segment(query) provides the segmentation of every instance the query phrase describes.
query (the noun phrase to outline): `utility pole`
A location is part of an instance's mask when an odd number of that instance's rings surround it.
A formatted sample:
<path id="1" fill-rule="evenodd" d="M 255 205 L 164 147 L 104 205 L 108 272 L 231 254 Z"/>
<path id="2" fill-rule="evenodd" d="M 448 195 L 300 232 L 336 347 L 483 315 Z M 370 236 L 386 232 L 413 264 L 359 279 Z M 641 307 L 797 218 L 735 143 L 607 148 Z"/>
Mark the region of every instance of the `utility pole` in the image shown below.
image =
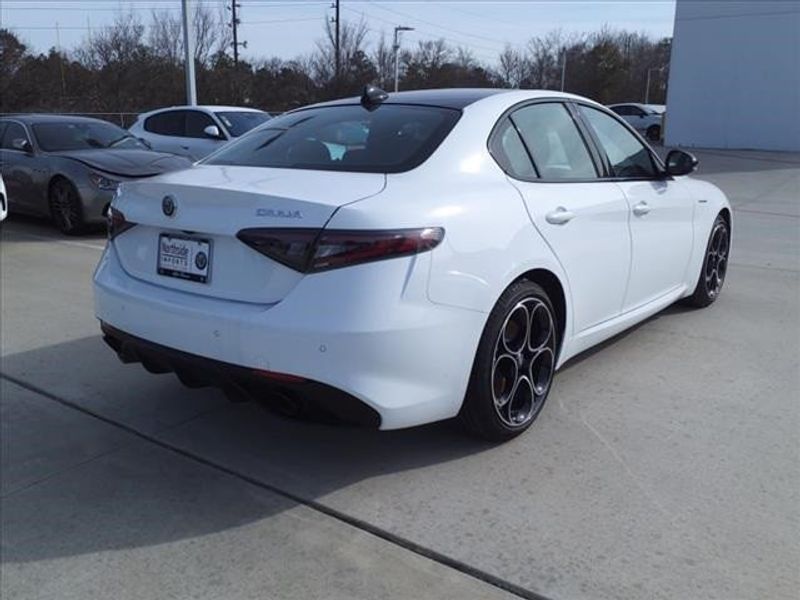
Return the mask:
<path id="1" fill-rule="evenodd" d="M 233 47 L 234 64 L 238 67 L 239 55 L 238 29 L 239 21 L 237 14 L 237 9 L 239 6 L 237 0 L 231 0 L 232 23 Z"/>
<path id="2" fill-rule="evenodd" d="M 335 0 L 333 8 L 335 8 L 335 15 L 334 19 L 335 23 L 335 75 L 338 80 L 340 73 L 341 62 L 340 43 L 340 0 Z"/>
<path id="3" fill-rule="evenodd" d="M 567 51 L 566 47 L 562 47 L 562 61 L 561 78 L 561 82 L 560 91 L 564 93 L 565 87 L 566 68 L 567 58 Z"/>
<path id="4" fill-rule="evenodd" d="M 398 92 L 399 88 L 399 62 L 400 40 L 400 32 L 407 31 L 413 31 L 415 28 L 404 26 L 396 26 L 394 29 L 394 41 L 393 45 L 394 55 L 394 92 Z"/>
<path id="5" fill-rule="evenodd" d="M 189 0 L 181 0 L 182 6 L 182 18 L 184 49 L 185 71 L 186 93 L 187 104 L 193 106 L 197 104 L 197 98 L 195 76 L 194 53 L 194 39 L 192 27 L 193 23 L 190 11 Z"/>
<path id="6" fill-rule="evenodd" d="M 654 71 L 662 72 L 664 68 L 660 67 L 658 68 L 651 68 L 647 70 L 646 88 L 645 93 L 645 98 L 644 103 L 649 105 L 649 96 L 651 81 L 651 73 Z"/>

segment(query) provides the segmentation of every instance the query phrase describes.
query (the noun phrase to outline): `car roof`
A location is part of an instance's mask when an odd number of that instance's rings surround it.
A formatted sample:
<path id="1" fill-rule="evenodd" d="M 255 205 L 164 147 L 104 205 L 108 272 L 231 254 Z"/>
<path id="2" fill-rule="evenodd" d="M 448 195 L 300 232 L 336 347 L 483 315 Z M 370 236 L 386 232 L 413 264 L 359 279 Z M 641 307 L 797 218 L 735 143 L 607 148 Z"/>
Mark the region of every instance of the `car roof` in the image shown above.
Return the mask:
<path id="1" fill-rule="evenodd" d="M 40 123 L 48 123 L 57 122 L 62 123 L 66 121 L 75 122 L 82 122 L 93 123 L 100 122 L 115 125 L 117 124 L 102 119 L 66 114 L 23 113 L 19 114 L 3 114 L 0 120 L 13 119 L 29 125 Z"/>
<path id="2" fill-rule="evenodd" d="M 265 112 L 260 109 L 249 107 L 230 106 L 222 105 L 176 105 L 174 106 L 164 107 L 141 113 L 144 114 L 149 114 L 172 110 L 185 110 L 189 109 L 211 111 L 244 112 Z"/>
<path id="3" fill-rule="evenodd" d="M 517 91 L 503 88 L 444 88 L 440 89 L 417 90 L 389 93 L 383 104 L 414 104 L 458 109 L 462 109 L 467 106 L 490 96 Z M 360 95 L 311 105 L 315 107 L 360 104 Z"/>

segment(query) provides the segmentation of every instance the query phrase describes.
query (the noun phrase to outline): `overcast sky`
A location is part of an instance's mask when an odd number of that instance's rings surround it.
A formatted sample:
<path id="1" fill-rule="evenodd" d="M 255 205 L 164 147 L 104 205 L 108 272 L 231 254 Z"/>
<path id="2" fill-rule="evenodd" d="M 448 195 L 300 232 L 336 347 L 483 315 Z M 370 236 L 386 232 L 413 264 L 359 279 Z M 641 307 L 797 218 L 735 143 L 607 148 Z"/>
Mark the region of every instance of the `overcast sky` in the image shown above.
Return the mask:
<path id="1" fill-rule="evenodd" d="M 395 25 L 413 26 L 416 30 L 404 34 L 403 44 L 408 47 L 420 40 L 444 38 L 451 44 L 470 48 L 480 61 L 494 62 L 506 43 L 521 47 L 529 37 L 559 28 L 566 32 L 594 31 L 604 26 L 641 32 L 656 37 L 672 36 L 676 0 L 341 0 L 342 21 L 366 20 L 373 43 L 384 32 L 389 38 Z M 111 22 L 120 11 L 132 11 L 147 23 L 153 8 L 180 11 L 180 0 L 0 0 L 0 23 L 18 33 L 35 51 L 46 51 L 57 44 L 59 37 L 62 48 L 71 48 L 80 43 L 89 32 Z M 256 58 L 275 56 L 290 58 L 310 52 L 323 31 L 324 21 L 332 17 L 331 0 L 240 0 L 240 39 L 249 43 L 242 56 Z M 220 9 L 231 0 L 190 0 L 194 3 Z"/>

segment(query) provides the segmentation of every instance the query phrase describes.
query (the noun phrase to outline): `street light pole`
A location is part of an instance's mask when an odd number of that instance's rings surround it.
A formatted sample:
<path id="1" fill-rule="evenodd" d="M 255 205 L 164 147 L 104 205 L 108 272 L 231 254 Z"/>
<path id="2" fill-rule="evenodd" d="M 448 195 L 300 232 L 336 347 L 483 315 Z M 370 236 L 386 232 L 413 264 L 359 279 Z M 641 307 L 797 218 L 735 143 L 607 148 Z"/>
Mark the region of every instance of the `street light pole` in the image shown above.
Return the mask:
<path id="1" fill-rule="evenodd" d="M 560 91 L 564 93 L 565 87 L 566 66 L 567 56 L 567 50 L 565 46 L 562 50 L 562 61 L 561 80 L 561 84 Z"/>
<path id="2" fill-rule="evenodd" d="M 396 26 L 394 29 L 394 42 L 393 46 L 394 54 L 394 91 L 398 93 L 399 85 L 399 68 L 400 32 L 407 31 L 413 31 L 415 28 L 404 26 Z"/>
<path id="3" fill-rule="evenodd" d="M 647 71 L 645 98 L 644 103 L 649 105 L 649 95 L 651 80 L 651 75 L 652 71 L 657 71 L 662 72 L 664 67 L 659 67 L 657 68 L 649 68 Z"/>
<path id="4" fill-rule="evenodd" d="M 194 43 L 192 27 L 193 24 L 190 11 L 189 0 L 182 0 L 182 18 L 184 49 L 186 90 L 187 104 L 192 106 L 197 104 L 197 98 L 195 76 L 194 53 Z"/>

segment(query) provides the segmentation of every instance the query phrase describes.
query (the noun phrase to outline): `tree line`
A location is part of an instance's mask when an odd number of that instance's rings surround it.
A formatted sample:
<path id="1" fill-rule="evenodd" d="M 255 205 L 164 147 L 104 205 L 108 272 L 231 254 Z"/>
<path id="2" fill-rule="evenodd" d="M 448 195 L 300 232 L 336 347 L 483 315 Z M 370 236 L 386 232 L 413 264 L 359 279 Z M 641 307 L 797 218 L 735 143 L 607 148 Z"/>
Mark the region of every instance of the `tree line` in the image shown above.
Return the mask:
<path id="1" fill-rule="evenodd" d="M 0 29 L 0 112 L 31 112 L 133 113 L 185 102 L 181 18 L 167 11 L 152 12 L 148 25 L 132 13 L 119 13 L 113 23 L 85 38 L 81 44 L 69 51 L 57 50 L 36 54 L 10 29 Z M 400 89 L 451 87 L 491 87 L 561 89 L 563 74 L 565 91 L 587 96 L 601 102 L 643 101 L 649 70 L 651 75 L 650 102 L 664 103 L 671 39 L 653 40 L 644 34 L 605 28 L 595 32 L 567 35 L 558 30 L 531 39 L 522 47 L 507 46 L 494 65 L 479 61 L 467 47 L 454 47 L 442 39 L 422 41 L 400 53 Z M 394 51 L 386 35 L 370 45 L 367 40 L 368 28 L 364 22 L 343 22 L 340 32 L 340 59 L 337 73 L 333 25 L 327 23 L 312 52 L 294 59 L 269 58 L 234 61 L 230 56 L 231 36 L 222 14 L 202 7 L 194 12 L 195 57 L 198 97 L 201 103 L 252 106 L 278 112 L 315 102 L 358 93 L 366 82 L 391 90 L 394 86 Z"/>

